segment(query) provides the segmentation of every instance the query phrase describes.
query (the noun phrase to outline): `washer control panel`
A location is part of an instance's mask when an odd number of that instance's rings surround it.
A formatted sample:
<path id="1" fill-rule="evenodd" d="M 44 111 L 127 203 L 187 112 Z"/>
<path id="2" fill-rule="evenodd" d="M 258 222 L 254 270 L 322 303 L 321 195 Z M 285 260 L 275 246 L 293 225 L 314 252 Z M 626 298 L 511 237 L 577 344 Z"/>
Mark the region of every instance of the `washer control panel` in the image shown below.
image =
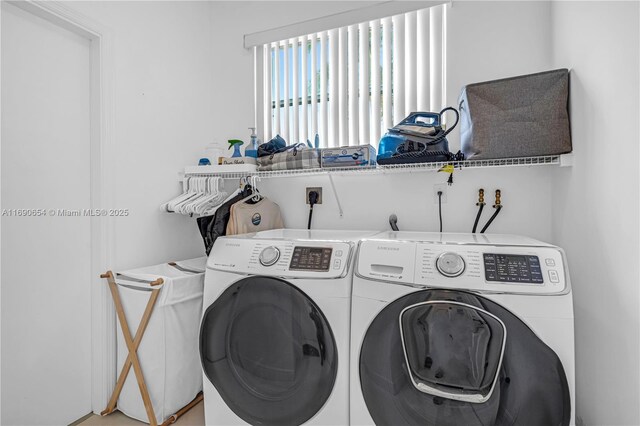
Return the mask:
<path id="1" fill-rule="evenodd" d="M 498 245 L 470 243 L 466 244 L 454 243 L 388 240 L 364 240 L 360 244 L 355 273 L 362 278 L 413 285 L 441 288 L 465 289 L 475 291 L 534 294 L 555 294 L 564 292 L 567 285 L 562 250 L 553 246 Z"/>
<path id="2" fill-rule="evenodd" d="M 523 255 L 483 253 L 485 279 L 489 281 L 519 283 L 540 284 L 544 284 L 539 257 L 534 255 Z"/>
<path id="3" fill-rule="evenodd" d="M 220 238 L 213 247 L 207 263 L 207 268 L 236 273 L 255 274 L 294 278 L 337 278 L 346 276 L 349 261 L 356 245 L 352 242 L 332 241 L 300 241 L 242 238 Z"/>

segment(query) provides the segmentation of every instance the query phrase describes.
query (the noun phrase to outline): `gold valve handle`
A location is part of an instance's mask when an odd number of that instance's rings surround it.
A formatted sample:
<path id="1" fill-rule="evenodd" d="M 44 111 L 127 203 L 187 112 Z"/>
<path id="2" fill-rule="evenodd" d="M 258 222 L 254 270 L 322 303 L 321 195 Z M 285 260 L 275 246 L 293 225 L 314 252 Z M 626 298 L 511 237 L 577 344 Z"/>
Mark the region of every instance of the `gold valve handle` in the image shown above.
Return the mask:
<path id="1" fill-rule="evenodd" d="M 480 190 L 479 188 L 478 201 L 476 204 L 477 206 L 484 205 L 486 204 L 484 200 L 484 189 L 481 188 Z"/>

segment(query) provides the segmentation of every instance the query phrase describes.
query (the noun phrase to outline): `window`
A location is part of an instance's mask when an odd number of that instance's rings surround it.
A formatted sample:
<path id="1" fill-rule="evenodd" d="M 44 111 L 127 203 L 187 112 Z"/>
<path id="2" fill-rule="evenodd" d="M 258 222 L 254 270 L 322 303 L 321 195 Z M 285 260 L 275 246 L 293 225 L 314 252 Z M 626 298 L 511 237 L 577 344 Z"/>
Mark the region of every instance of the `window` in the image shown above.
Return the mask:
<path id="1" fill-rule="evenodd" d="M 440 5 L 429 8 L 260 45 L 254 48 L 256 67 L 256 123 L 265 141 L 279 133 L 290 144 L 314 139 L 315 134 L 319 135 L 321 147 L 369 144 L 376 146 L 382 134 L 413 111 L 439 111 L 443 108 L 444 90 L 444 39 L 445 5 Z"/>

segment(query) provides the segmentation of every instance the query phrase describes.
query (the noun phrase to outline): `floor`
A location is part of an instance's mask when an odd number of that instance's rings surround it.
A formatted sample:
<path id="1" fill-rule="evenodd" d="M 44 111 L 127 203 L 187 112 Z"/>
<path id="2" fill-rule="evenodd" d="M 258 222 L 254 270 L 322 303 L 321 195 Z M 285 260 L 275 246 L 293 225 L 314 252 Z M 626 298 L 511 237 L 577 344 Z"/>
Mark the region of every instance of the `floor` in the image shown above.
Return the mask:
<path id="1" fill-rule="evenodd" d="M 93 415 L 81 422 L 78 426 L 139 426 L 147 424 L 125 416 L 122 412 L 117 411 L 107 416 L 103 417 L 97 415 Z M 178 420 L 174 425 L 181 426 L 202 426 L 205 424 L 204 419 L 204 403 L 201 402 L 194 407 L 182 416 Z"/>

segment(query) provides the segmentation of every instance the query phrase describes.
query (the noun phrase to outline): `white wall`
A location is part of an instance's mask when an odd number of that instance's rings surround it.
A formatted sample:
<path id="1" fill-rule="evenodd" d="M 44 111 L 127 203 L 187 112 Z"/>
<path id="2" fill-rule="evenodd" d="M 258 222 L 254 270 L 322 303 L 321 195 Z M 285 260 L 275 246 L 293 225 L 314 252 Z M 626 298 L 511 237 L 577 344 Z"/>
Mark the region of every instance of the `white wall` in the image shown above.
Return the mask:
<path id="1" fill-rule="evenodd" d="M 210 3 L 193 1 L 139 2 L 97 2 L 69 2 L 65 4 L 103 25 L 113 38 L 113 59 L 114 79 L 112 98 L 114 116 L 111 140 L 114 164 L 110 167 L 114 205 L 109 207 L 130 209 L 130 217 L 113 219 L 115 233 L 113 265 L 104 265 L 115 270 L 149 265 L 175 259 L 194 257 L 203 254 L 195 221 L 175 215 L 159 213 L 158 205 L 174 196 L 180 189 L 177 173 L 187 164 L 193 164 L 201 155 L 204 148 L 213 138 L 213 105 L 216 100 L 213 96 L 214 40 L 211 35 Z"/>
<path id="2" fill-rule="evenodd" d="M 447 99 L 449 105 L 455 105 L 463 84 L 548 69 L 551 63 L 549 29 L 550 4 L 545 2 L 524 2 L 518 5 L 501 2 L 456 2 L 448 11 L 448 70 Z M 391 212 L 398 214 L 401 230 L 438 230 L 437 208 L 433 196 L 433 184 L 445 182 L 448 176 L 442 173 L 424 172 L 399 175 L 371 176 L 342 176 L 334 178 L 345 214 L 341 219 L 327 177 L 310 177 L 291 179 L 272 179 L 261 182 L 261 190 L 281 206 L 287 227 L 306 227 L 308 211 L 305 203 L 305 186 L 324 186 L 324 203 L 314 209 L 314 227 L 345 229 L 388 229 L 388 217 Z M 214 39 L 226 66 L 216 66 L 215 108 L 216 138 L 222 142 L 230 138 L 248 139 L 246 129 L 253 120 L 253 53 L 243 48 L 242 35 L 329 14 L 367 4 L 358 2 L 215 2 L 212 6 Z M 553 182 L 548 167 L 511 169 L 465 170 L 455 174 L 453 186 L 448 189 L 448 202 L 443 207 L 445 231 L 469 232 L 476 214 L 477 189 L 484 186 L 488 204 L 481 223 L 485 222 L 493 212 L 493 191 L 499 187 L 503 192 L 504 208 L 492 226 L 491 231 L 518 233 L 546 240 L 551 240 L 551 190 Z M 451 149 L 458 149 L 457 129 L 451 143 Z"/>
<path id="3" fill-rule="evenodd" d="M 574 167 L 555 171 L 553 198 L 553 233 L 557 243 L 566 249 L 572 273 L 575 314 L 578 400 L 576 408 L 586 425 L 640 425 L 639 391 L 640 355 L 638 350 L 640 327 L 638 303 L 639 295 L 639 200 L 638 143 L 640 139 L 639 122 L 640 113 L 639 96 L 640 85 L 639 4 L 635 2 L 558 2 L 553 4 L 554 66 L 571 68 L 571 117 L 575 162 Z"/>

